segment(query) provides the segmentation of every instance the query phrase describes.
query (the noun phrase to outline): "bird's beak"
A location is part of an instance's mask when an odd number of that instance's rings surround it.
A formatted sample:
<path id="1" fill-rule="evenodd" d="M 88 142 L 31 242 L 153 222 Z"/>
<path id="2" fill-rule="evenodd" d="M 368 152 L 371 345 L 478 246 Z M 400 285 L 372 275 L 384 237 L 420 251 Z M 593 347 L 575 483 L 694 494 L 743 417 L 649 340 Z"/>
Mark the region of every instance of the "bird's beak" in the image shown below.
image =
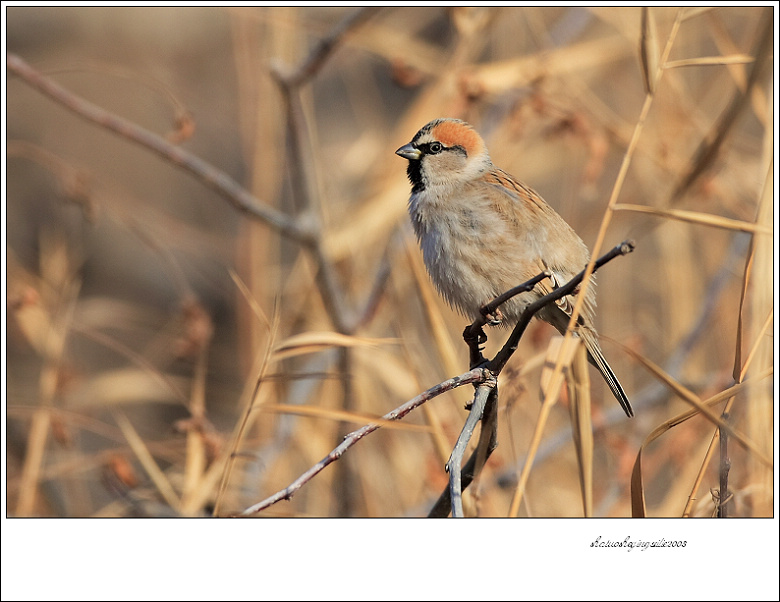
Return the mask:
<path id="1" fill-rule="evenodd" d="M 416 148 L 410 143 L 409 143 L 397 149 L 396 154 L 411 161 L 414 160 L 419 160 L 422 154 L 420 150 Z"/>

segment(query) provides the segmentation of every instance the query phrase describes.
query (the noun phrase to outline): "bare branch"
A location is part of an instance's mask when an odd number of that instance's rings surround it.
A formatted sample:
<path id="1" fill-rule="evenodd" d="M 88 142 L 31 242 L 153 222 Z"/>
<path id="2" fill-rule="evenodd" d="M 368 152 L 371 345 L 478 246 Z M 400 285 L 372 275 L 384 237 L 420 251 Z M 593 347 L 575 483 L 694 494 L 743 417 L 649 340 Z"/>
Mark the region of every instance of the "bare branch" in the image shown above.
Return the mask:
<path id="1" fill-rule="evenodd" d="M 464 339 L 470 347 L 472 368 L 481 364 L 496 379 L 517 347 L 520 339 L 532 317 L 545 306 L 573 292 L 584 278 L 585 270 L 567 283 L 527 306 L 505 345 L 491 361 L 485 361 L 478 345 L 486 340 L 482 328 L 487 322 L 486 317 L 497 310 L 500 305 L 520 293 L 529 291 L 540 281 L 549 276 L 544 272 L 501 295 L 480 310 L 482 315 L 464 330 Z M 459 470 L 466 445 L 477 422 L 483 417 L 482 412 L 485 407 L 482 402 L 478 391 L 473 407 L 447 466 L 450 473 L 449 486 L 441 496 L 430 512 L 429 517 L 447 516 L 450 505 L 454 516 L 462 516 L 461 493 L 479 473 L 487 458 L 496 445 L 495 436 L 497 425 L 494 416 L 491 430 L 483 428 L 480 440 L 482 444 L 469 460 L 469 464 L 474 463 L 469 468 L 469 479 L 464 478 L 468 469 Z M 593 272 L 616 257 L 624 255 L 634 250 L 634 242 L 625 240 L 594 262 Z M 482 436 L 487 434 L 491 437 L 489 444 Z M 497 390 L 494 384 L 492 393 L 497 399 Z M 480 464 L 477 452 L 481 452 L 482 460 Z"/>
<path id="2" fill-rule="evenodd" d="M 35 69 L 17 55 L 9 54 L 7 58 L 7 68 L 27 83 L 77 115 L 150 150 L 196 177 L 227 200 L 237 209 L 270 225 L 282 234 L 306 244 L 313 244 L 312 230 L 301 220 L 293 218 L 261 202 L 226 173 L 193 154 L 169 142 L 164 138 L 94 104 L 71 92 Z"/>
<path id="3" fill-rule="evenodd" d="M 248 516 L 261 511 L 282 500 L 288 500 L 305 484 L 330 464 L 339 459 L 341 455 L 368 434 L 380 428 L 381 424 L 371 423 L 347 435 L 342 443 L 334 449 L 318 463 L 313 466 L 287 487 L 264 500 L 244 510 L 240 515 Z M 382 420 L 400 420 L 413 410 L 441 394 L 466 384 L 486 382 L 492 378 L 488 372 L 482 369 L 475 369 L 461 375 L 444 381 L 431 388 L 390 412 L 382 416 Z"/>
<path id="4" fill-rule="evenodd" d="M 301 86 L 315 75 L 338 46 L 346 34 L 379 12 L 382 7 L 363 7 L 352 12 L 333 28 L 329 35 L 321 39 L 304 62 L 293 72 L 285 73 L 284 69 L 278 66 L 273 69 L 275 77 L 286 86 L 291 88 Z"/>
<path id="5" fill-rule="evenodd" d="M 518 336 L 512 347 L 507 343 L 498 355 L 485 366 L 472 368 L 469 372 L 445 381 L 433 387 L 382 417 L 383 420 L 398 420 L 429 400 L 445 392 L 465 384 L 476 383 L 480 385 L 470 414 L 448 464 L 450 472 L 450 486 L 446 493 L 456 517 L 462 514 L 461 492 L 479 474 L 487 458 L 495 447 L 497 423 L 495 413 L 497 396 L 496 385 L 498 375 L 517 346 L 517 342 L 531 317 L 547 304 L 572 293 L 582 279 L 584 271 L 567 283 L 527 307 L 511 336 Z M 262 501 L 244 510 L 240 515 L 248 516 L 259 512 L 284 499 L 289 499 L 304 485 L 365 436 L 380 428 L 381 424 L 371 423 L 347 435 L 344 441 L 287 487 Z M 460 468 L 465 448 L 478 421 L 489 417 L 488 429 L 483 425 L 480 437 L 480 444 L 464 469 Z M 594 271 L 616 257 L 631 252 L 634 248 L 633 243 L 626 241 L 617 246 L 596 261 Z M 430 515 L 442 516 L 442 495 Z M 512 289 L 517 294 L 523 291 L 523 285 Z M 502 295 L 499 299 L 507 300 L 512 296 Z M 537 282 L 541 275 L 531 281 Z"/>
<path id="6" fill-rule="evenodd" d="M 478 385 L 469 415 L 457 440 L 447 465 L 447 470 L 449 474 L 449 487 L 451 502 L 452 517 L 464 517 L 463 513 L 461 481 L 461 468 L 466 448 L 476 426 L 481 419 L 489 396 L 496 388 L 496 383 L 494 378 Z"/>
<path id="7" fill-rule="evenodd" d="M 462 469 L 461 474 L 460 491 L 465 490 L 475 479 L 479 475 L 487 460 L 497 445 L 497 423 L 498 414 L 497 409 L 498 403 L 497 388 L 493 388 L 484 409 L 481 421 L 480 437 L 476 448 Z M 428 518 L 445 518 L 449 515 L 451 508 L 451 492 L 450 487 L 446 487 L 433 507 L 428 514 Z"/>
<path id="8" fill-rule="evenodd" d="M 289 159 L 290 179 L 296 211 L 312 212 L 316 203 L 316 178 L 312 171 L 314 163 L 311 157 L 311 147 L 300 95 L 300 88 L 317 74 L 348 32 L 378 12 L 378 7 L 363 7 L 347 15 L 326 37 L 322 38 L 310 54 L 294 72 L 278 64 L 271 67 L 271 73 L 279 86 L 283 100 L 289 136 Z M 332 263 L 326 256 L 319 232 L 312 236 L 311 244 L 318 268 L 317 277 L 322 298 L 332 322 L 339 332 L 349 334 L 353 333 L 355 320 L 345 300 Z"/>
<path id="9" fill-rule="evenodd" d="M 526 308 L 505 345 L 487 366 L 492 372 L 498 375 L 516 349 L 523 334 L 528 324 L 535 314 L 548 304 L 573 293 L 583 280 L 586 270 L 584 270 L 568 282 L 530 304 Z M 601 267 L 616 257 L 628 254 L 634 250 L 635 246 L 634 241 L 624 241 L 599 258 L 594 264 L 593 273 Z"/>

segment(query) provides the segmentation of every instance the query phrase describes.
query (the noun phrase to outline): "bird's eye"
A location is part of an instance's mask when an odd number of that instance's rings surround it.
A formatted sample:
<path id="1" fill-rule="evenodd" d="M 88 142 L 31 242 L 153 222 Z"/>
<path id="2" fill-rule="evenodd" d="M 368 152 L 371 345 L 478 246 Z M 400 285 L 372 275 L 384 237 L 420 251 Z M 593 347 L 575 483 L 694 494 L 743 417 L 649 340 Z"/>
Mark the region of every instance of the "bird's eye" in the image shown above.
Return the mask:
<path id="1" fill-rule="evenodd" d="M 443 147 L 441 143 L 437 142 L 432 142 L 431 144 L 430 142 L 428 149 L 431 154 L 436 154 L 440 153 L 443 149 Z"/>

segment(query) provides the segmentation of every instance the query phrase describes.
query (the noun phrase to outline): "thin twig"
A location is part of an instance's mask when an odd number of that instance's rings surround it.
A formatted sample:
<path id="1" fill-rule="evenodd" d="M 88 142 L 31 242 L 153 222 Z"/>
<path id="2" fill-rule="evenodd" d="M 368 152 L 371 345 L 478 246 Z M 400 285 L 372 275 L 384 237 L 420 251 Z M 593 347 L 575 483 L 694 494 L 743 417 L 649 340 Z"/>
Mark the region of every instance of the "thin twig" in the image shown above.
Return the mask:
<path id="1" fill-rule="evenodd" d="M 582 281 L 588 270 L 584 270 L 562 286 L 557 288 L 550 293 L 533 302 L 526 307 L 506 343 L 496 356 L 489 363 L 487 367 L 495 374 L 499 374 L 511 356 L 518 347 L 520 339 L 533 316 L 546 305 L 572 293 Z M 598 269 L 616 257 L 628 254 L 634 250 L 635 246 L 633 241 L 623 241 L 594 262 L 594 266 L 590 273 L 594 273 Z"/>
<path id="2" fill-rule="evenodd" d="M 742 255 L 749 240 L 747 236 L 737 236 L 733 240 L 726 259 L 709 283 L 702 297 L 704 301 L 699 315 L 694 323 L 664 364 L 664 370 L 679 381 L 683 365 L 703 335 L 708 332 L 707 325 L 719 304 L 721 296 L 737 269 L 736 262 Z M 668 390 L 660 383 L 654 381 L 631 397 L 634 408 L 649 408 L 668 398 Z M 537 462 L 541 462 L 570 442 L 570 430 L 568 426 L 547 437 L 544 445 L 536 455 Z M 496 477 L 495 484 L 502 488 L 514 487 L 528 457 L 520 457 L 517 462 Z M 594 426 L 594 435 L 623 420 L 626 414 L 616 405 L 606 411 L 603 419 Z"/>
<path id="3" fill-rule="evenodd" d="M 499 296 L 479 310 L 483 317 L 472 325 L 472 329 L 475 325 L 484 326 L 487 322 L 487 317 L 495 312 L 502 304 L 519 294 L 524 292 L 528 292 L 532 290 L 536 284 L 551 276 L 551 272 L 545 270 L 533 278 L 511 289 Z"/>
<path id="4" fill-rule="evenodd" d="M 462 485 L 461 466 L 465 450 L 477 424 L 482 418 L 489 393 L 497 394 L 496 384 L 485 383 L 478 387 L 469 415 L 459 436 L 447 465 L 449 476 L 449 494 L 452 517 L 463 517 L 462 491 L 468 484 Z M 533 278 L 513 288 L 494 299 L 480 310 L 481 316 L 465 329 L 464 338 L 470 349 L 470 360 L 472 368 L 484 361 L 479 345 L 486 339 L 482 327 L 488 323 L 488 316 L 492 314 L 504 303 L 519 294 L 530 291 L 541 281 L 549 277 L 549 272 L 544 271 Z M 574 291 L 584 277 L 584 271 L 568 283 L 528 306 L 524 311 L 510 338 L 496 357 L 487 364 L 496 378 L 518 346 L 520 339 L 532 317 L 546 305 Z M 629 253 L 635 248 L 633 242 L 627 241 L 615 247 L 596 262 L 594 271 L 615 257 Z M 489 452 L 482 448 L 483 464 Z M 472 473 L 472 477 L 478 476 L 481 466 Z M 440 508 L 438 502 L 434 509 Z"/>
<path id="5" fill-rule="evenodd" d="M 477 388 L 469 415 L 457 440 L 447 465 L 447 470 L 449 474 L 449 488 L 451 500 L 452 516 L 456 518 L 464 516 L 462 503 L 461 476 L 461 468 L 465 452 L 474 430 L 481 419 L 489 396 L 496 387 L 495 378 L 480 384 Z"/>
<path id="6" fill-rule="evenodd" d="M 304 473 L 289 486 L 264 500 L 244 510 L 240 515 L 247 516 L 259 512 L 284 499 L 288 500 L 305 484 L 330 464 L 339 459 L 341 455 L 368 434 L 380 428 L 381 424 L 371 423 L 345 436 L 344 441 L 319 462 Z M 467 384 L 484 382 L 492 377 L 489 372 L 482 369 L 475 369 L 466 373 L 444 381 L 436 385 L 390 412 L 382 416 L 382 420 L 400 420 L 413 410 L 441 394 Z"/>
<path id="7" fill-rule="evenodd" d="M 481 423 L 480 437 L 476 448 L 461 470 L 461 475 L 460 491 L 465 490 L 479 475 L 487 460 L 497 445 L 497 429 L 498 405 L 497 388 L 493 388 L 483 412 Z M 446 487 L 428 514 L 428 518 L 445 518 L 449 515 L 451 508 L 451 492 L 450 487 Z"/>
<path id="8" fill-rule="evenodd" d="M 322 67 L 325 62 L 340 44 L 346 34 L 376 14 L 383 7 L 363 7 L 349 14 L 336 25 L 326 37 L 322 38 L 296 71 L 286 73 L 282 68 L 277 66 L 274 70 L 275 77 L 283 82 L 286 86 L 291 88 L 300 86 L 313 77 Z"/>
<path id="9" fill-rule="evenodd" d="M 485 360 L 481 353 L 480 345 L 487 340 L 483 327 L 492 321 L 490 317 L 494 314 L 501 305 L 515 296 L 522 293 L 531 291 L 535 285 L 545 279 L 550 277 L 550 271 L 543 271 L 538 275 L 498 296 L 480 309 L 481 316 L 464 329 L 463 338 L 469 347 L 470 353 L 470 367 L 474 367 L 484 362 Z"/>

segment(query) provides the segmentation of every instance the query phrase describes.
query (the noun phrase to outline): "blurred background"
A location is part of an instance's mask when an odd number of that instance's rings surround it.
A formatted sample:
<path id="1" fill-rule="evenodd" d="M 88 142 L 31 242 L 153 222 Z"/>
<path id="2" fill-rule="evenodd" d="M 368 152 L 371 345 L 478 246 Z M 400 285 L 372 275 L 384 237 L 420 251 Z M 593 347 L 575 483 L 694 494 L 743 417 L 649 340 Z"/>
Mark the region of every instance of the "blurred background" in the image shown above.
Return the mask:
<path id="1" fill-rule="evenodd" d="M 445 379 L 468 370 L 468 353 L 460 335 L 467 322 L 443 304 L 427 278 L 406 214 L 406 161 L 392 154 L 431 119 L 447 115 L 468 120 L 483 134 L 495 163 L 539 191 L 592 248 L 647 97 L 646 82 L 671 38 L 669 51 L 617 202 L 667 212 L 615 211 L 601 252 L 632 237 L 637 251 L 608 264 L 598 275 L 598 322 L 604 350 L 634 404 L 637 417 L 627 420 L 596 372 L 590 371 L 593 406 L 593 515 L 608 517 L 631 516 L 631 473 L 641 449 L 642 490 L 649 516 L 713 516 L 721 462 L 714 424 L 698 415 L 649 440 L 653 432 L 692 407 L 669 384 L 679 383 L 704 401 L 747 379 L 729 408 L 730 422 L 752 449 L 729 437 L 729 516 L 772 516 L 772 469 L 760 459 L 773 451 L 773 284 L 772 8 L 650 9 L 644 24 L 640 8 L 39 8 L 9 7 L 6 49 L 83 100 L 164 138 L 227 174 L 259 200 L 318 234 L 307 245 L 235 206 L 174 162 L 69 111 L 7 71 L 7 357 L 7 502 L 12 516 L 200 516 L 236 513 L 285 487 L 358 428 Z M 425 516 L 448 482 L 443 466 L 466 419 L 470 386 L 435 398 L 397 424 L 374 432 L 301 488 L 291 500 L 271 507 L 259 516 Z M 500 380 L 498 447 L 464 498 L 467 515 L 507 516 L 538 420 L 545 359 L 556 344 L 552 327 L 534 322 Z M 566 387 L 545 426 L 518 514 L 532 517 L 576 517 L 584 514 Z M 494 355 L 509 333 L 490 329 L 485 355 Z"/>

